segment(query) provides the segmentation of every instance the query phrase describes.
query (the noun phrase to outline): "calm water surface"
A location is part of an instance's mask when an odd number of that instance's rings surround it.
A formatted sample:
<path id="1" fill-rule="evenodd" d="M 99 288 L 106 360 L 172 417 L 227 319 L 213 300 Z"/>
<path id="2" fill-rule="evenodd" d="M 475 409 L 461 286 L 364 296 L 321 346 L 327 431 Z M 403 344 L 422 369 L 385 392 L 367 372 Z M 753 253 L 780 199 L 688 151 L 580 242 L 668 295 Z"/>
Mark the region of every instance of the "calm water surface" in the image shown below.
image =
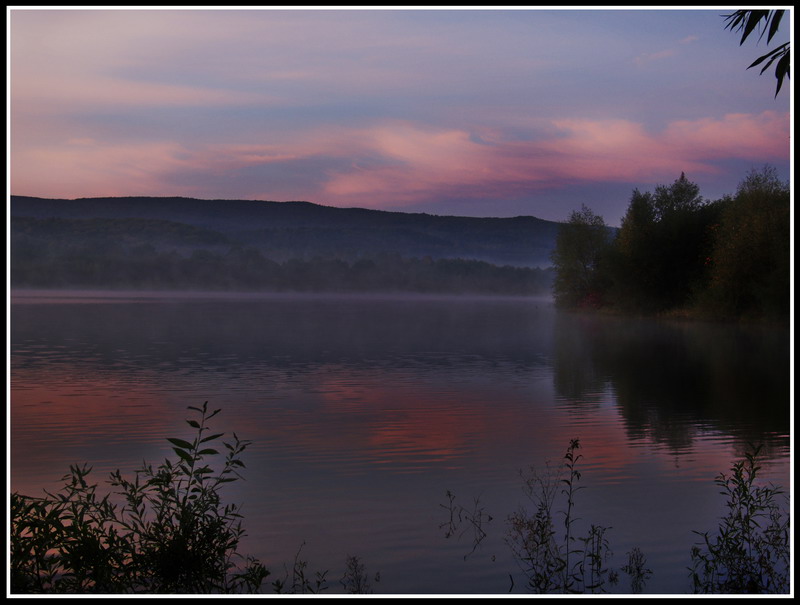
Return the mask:
<path id="1" fill-rule="evenodd" d="M 54 487 L 72 463 L 90 463 L 99 482 L 117 467 L 129 473 L 144 461 L 155 463 L 172 454 L 165 437 L 189 437 L 186 406 L 203 404 L 223 409 L 214 427 L 253 441 L 245 456 L 245 481 L 231 484 L 227 499 L 242 503 L 248 534 L 241 551 L 259 557 L 278 578 L 300 549 L 311 570 L 328 570 L 329 592 L 338 592 L 347 554 L 360 556 L 369 573 L 381 572 L 375 593 L 491 593 L 524 592 L 523 579 L 505 541 L 508 515 L 527 504 L 519 471 L 561 459 L 571 439 L 580 437 L 582 480 L 576 503 L 581 522 L 611 526 L 612 567 L 621 568 L 634 545 L 642 549 L 654 573 L 645 590 L 654 593 L 687 593 L 690 587 L 687 568 L 695 530 L 712 530 L 725 508 L 713 480 L 754 441 L 765 445 L 764 479 L 790 486 L 789 335 L 787 329 L 593 317 L 556 312 L 548 301 L 527 299 L 371 297 L 322 297 L 14 292 L 11 307 L 11 489 L 35 495 Z M 493 519 L 483 524 L 487 536 L 475 549 L 468 525 L 447 539 L 447 490 L 467 509 L 480 508 Z M 624 573 L 617 592 L 628 591 Z"/>

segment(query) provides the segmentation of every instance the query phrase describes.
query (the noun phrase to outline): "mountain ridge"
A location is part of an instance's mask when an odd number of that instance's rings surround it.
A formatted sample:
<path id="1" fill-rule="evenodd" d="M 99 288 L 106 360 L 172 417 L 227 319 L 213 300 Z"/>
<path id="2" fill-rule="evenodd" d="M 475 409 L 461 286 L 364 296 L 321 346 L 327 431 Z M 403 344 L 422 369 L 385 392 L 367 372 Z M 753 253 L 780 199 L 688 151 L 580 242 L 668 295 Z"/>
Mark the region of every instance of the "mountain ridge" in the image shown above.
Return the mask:
<path id="1" fill-rule="evenodd" d="M 204 199 L 174 196 L 134 196 L 75 198 L 45 198 L 11 195 L 11 216 L 41 220 L 58 219 L 71 221 L 91 219 L 111 219 L 117 221 L 140 219 L 171 221 L 218 232 L 235 245 L 254 246 L 275 259 L 319 256 L 349 260 L 381 253 L 395 253 L 404 256 L 429 256 L 433 258 L 463 258 L 516 266 L 543 267 L 550 265 L 549 255 L 553 247 L 559 223 L 530 216 L 502 217 L 467 217 L 358 208 L 340 208 L 303 201 L 283 201 L 220 199 Z"/>

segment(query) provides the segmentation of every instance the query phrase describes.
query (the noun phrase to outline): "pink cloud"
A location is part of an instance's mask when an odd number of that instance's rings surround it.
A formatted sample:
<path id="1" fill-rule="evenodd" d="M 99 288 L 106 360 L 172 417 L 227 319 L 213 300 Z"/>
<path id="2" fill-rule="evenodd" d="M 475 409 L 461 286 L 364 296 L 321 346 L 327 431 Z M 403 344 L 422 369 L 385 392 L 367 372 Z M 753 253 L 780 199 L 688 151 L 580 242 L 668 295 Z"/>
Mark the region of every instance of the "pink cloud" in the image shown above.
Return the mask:
<path id="1" fill-rule="evenodd" d="M 624 120 L 561 120 L 553 122 L 558 134 L 544 140 L 512 141 L 482 137 L 488 144 L 475 142 L 466 131 L 430 131 L 396 125 L 391 129 L 383 128 L 372 137 L 360 136 L 366 147 L 361 151 L 396 160 L 391 165 L 369 170 L 354 165 L 351 170 L 332 174 L 323 193 L 333 202 L 389 199 L 396 204 L 444 195 L 479 196 L 491 195 L 501 197 L 545 187 L 556 187 L 566 182 L 624 182 L 648 180 L 665 181 L 673 179 L 683 171 L 693 174 L 710 174 L 718 172 L 716 161 L 730 159 L 752 159 L 758 162 L 788 159 L 788 116 L 769 111 L 759 115 L 734 115 L 673 123 L 660 133 L 650 133 L 640 124 Z"/>
<path id="2" fill-rule="evenodd" d="M 461 130 L 429 130 L 409 124 L 391 124 L 358 133 L 357 138 L 363 146 L 358 152 L 364 157 L 379 157 L 388 165 L 370 169 L 364 168 L 356 161 L 350 171 L 333 173 L 325 188 L 325 193 L 338 198 L 373 196 L 379 192 L 394 192 L 394 197 L 411 201 L 435 191 L 445 184 L 459 184 L 466 186 L 497 179 L 490 171 L 494 151 L 490 148 L 471 141 L 469 133 Z"/>
<path id="3" fill-rule="evenodd" d="M 174 191 L 159 191 L 161 184 L 159 176 L 165 172 L 182 168 L 187 165 L 187 160 L 181 158 L 185 153 L 185 149 L 176 143 L 160 142 L 131 145 L 107 145 L 88 139 L 73 139 L 59 145 L 31 147 L 14 152 L 11 164 L 11 182 L 14 193 L 47 197 L 77 197 L 141 195 L 165 195 L 181 193 Z"/>
<path id="4" fill-rule="evenodd" d="M 131 144 L 105 144 L 80 135 L 64 136 L 61 143 L 17 146 L 11 161 L 13 191 L 20 194 L 65 197 L 104 195 L 188 195 L 202 197 L 246 197 L 250 199 L 304 199 L 330 205 L 397 206 L 446 197 L 481 198 L 511 197 L 570 183 L 613 182 L 669 182 L 683 171 L 690 175 L 718 173 L 717 162 L 734 158 L 761 163 L 789 158 L 789 115 L 770 111 L 758 115 L 744 114 L 672 122 L 660 132 L 650 132 L 640 124 L 625 120 L 566 119 L 553 121 L 547 135 L 522 141 L 485 128 L 473 130 L 432 128 L 413 123 L 393 121 L 362 128 L 326 127 L 282 138 L 271 133 L 269 142 L 259 143 L 260 133 L 252 133 L 250 142 L 193 146 L 172 141 Z M 318 173 L 270 180 L 242 176 L 242 170 L 273 165 L 278 172 L 312 160 Z M 192 174 L 204 176 L 202 182 L 191 179 Z M 190 175 L 181 179 L 172 178 L 177 174 Z M 218 190 L 207 190 L 210 181 Z"/>
<path id="5" fill-rule="evenodd" d="M 767 110 L 760 115 L 742 114 L 729 114 L 720 119 L 705 118 L 692 121 L 682 120 L 671 123 L 664 134 L 665 142 L 691 157 L 701 157 L 707 159 L 747 158 L 762 157 L 766 159 L 787 159 L 790 141 L 789 115 Z"/>
<path id="6" fill-rule="evenodd" d="M 15 80 L 11 101 L 21 111 L 38 114 L 62 114 L 68 110 L 90 111 L 95 108 L 154 107 L 206 107 L 272 103 L 276 100 L 264 94 L 245 93 L 220 89 L 134 81 L 107 77 L 103 78 L 79 79 L 63 76 L 53 76 L 46 79 Z M 52 96 L 57 96 L 59 103 L 52 103 Z"/>

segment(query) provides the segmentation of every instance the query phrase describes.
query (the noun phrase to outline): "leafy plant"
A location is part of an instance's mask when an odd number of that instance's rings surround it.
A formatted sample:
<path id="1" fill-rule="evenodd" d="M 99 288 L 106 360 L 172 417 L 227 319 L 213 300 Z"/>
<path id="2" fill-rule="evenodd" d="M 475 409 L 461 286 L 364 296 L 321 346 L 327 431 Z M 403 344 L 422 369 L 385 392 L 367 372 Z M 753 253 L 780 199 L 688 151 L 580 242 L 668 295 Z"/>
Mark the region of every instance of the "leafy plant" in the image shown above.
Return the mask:
<path id="1" fill-rule="evenodd" d="M 725 16 L 726 24 L 725 29 L 742 32 L 740 47 L 754 30 L 760 29 L 759 42 L 768 31 L 767 42 L 768 44 L 777 32 L 785 10 L 738 10 Z M 787 42 L 779 46 L 758 58 L 747 68 L 749 69 L 766 61 L 761 70 L 761 75 L 777 60 L 776 67 L 774 74 L 777 80 L 775 96 L 777 96 L 782 86 L 783 80 L 790 77 L 791 45 Z"/>
<path id="2" fill-rule="evenodd" d="M 714 480 L 727 500 L 727 514 L 721 520 L 714 536 L 707 532 L 694 532 L 702 537 L 703 541 L 692 548 L 690 573 L 695 593 L 787 593 L 789 589 L 789 560 L 790 554 L 789 521 L 778 502 L 778 497 L 783 494 L 780 488 L 770 485 L 757 485 L 756 480 L 760 467 L 758 463 L 759 446 L 746 453 L 743 459 L 734 463 L 728 476 L 722 473 Z"/>
<path id="3" fill-rule="evenodd" d="M 578 466 L 581 459 L 579 439 L 573 439 L 559 466 L 552 466 L 548 461 L 543 470 L 534 469 L 524 478 L 526 494 L 536 507 L 530 512 L 522 508 L 508 517 L 509 527 L 506 540 L 518 565 L 527 579 L 527 588 L 534 593 L 598 593 L 618 583 L 620 574 L 607 565 L 612 554 L 607 536 L 610 527 L 591 524 L 584 536 L 577 533 L 576 495 L 584 487 L 577 485 L 582 476 Z M 716 534 L 695 531 L 704 541 L 692 548 L 690 573 L 694 591 L 698 593 L 789 593 L 790 523 L 787 513 L 788 498 L 779 486 L 757 484 L 761 446 L 746 453 L 743 460 L 733 463 L 729 476 L 722 472 L 715 481 L 727 499 L 728 513 L 721 521 Z M 627 554 L 628 562 L 619 569 L 630 577 L 630 593 L 640 594 L 653 574 L 641 549 L 634 547 Z M 450 520 L 439 527 L 447 527 L 446 537 L 451 537 L 465 519 L 480 530 L 469 510 L 455 504 L 455 496 L 448 490 L 449 505 L 440 505 L 450 512 Z M 780 496 L 785 496 L 787 507 L 780 505 Z M 514 579 L 511 575 L 511 591 L 514 587 Z M 555 507 L 560 495 L 560 508 Z"/>
<path id="4" fill-rule="evenodd" d="M 509 516 L 509 530 L 506 539 L 520 568 L 528 579 L 528 588 L 535 593 L 587 593 L 605 592 L 607 585 L 618 582 L 618 574 L 606 566 L 611 553 L 607 537 L 608 527 L 591 524 L 585 536 L 576 535 L 575 497 L 583 487 L 578 485 L 581 475 L 577 465 L 582 457 L 578 452 L 580 443 L 578 439 L 572 439 L 559 468 L 553 468 L 548 464 L 545 471 L 541 473 L 533 469 L 525 484 L 527 494 L 536 507 L 532 514 L 523 509 Z M 559 494 L 565 499 L 564 508 L 559 511 L 563 517 L 561 536 L 554 511 L 554 504 Z"/>
<path id="5" fill-rule="evenodd" d="M 60 492 L 36 498 L 14 493 L 11 498 L 11 588 L 14 593 L 217 593 L 257 592 L 269 572 L 257 559 L 240 555 L 237 550 L 243 531 L 239 506 L 222 503 L 220 489 L 224 484 L 241 478 L 238 470 L 245 467 L 240 457 L 250 442 L 240 440 L 234 433 L 232 442 L 222 442 L 227 451 L 221 471 L 216 472 L 206 460 L 221 453 L 212 446 L 224 433 L 208 434 L 207 422 L 219 413 L 219 408 L 209 413 L 206 401 L 202 407 L 188 407 L 199 415 L 198 420 L 186 420 L 196 433 L 192 441 L 169 438 L 177 458 L 173 461 L 168 459 L 156 468 L 146 464 L 128 480 L 118 470 L 112 473 L 109 482 L 117 491 L 99 498 L 96 485 L 87 481 L 91 468 L 72 465 Z M 117 495 L 122 503 L 115 503 L 111 495 Z"/>

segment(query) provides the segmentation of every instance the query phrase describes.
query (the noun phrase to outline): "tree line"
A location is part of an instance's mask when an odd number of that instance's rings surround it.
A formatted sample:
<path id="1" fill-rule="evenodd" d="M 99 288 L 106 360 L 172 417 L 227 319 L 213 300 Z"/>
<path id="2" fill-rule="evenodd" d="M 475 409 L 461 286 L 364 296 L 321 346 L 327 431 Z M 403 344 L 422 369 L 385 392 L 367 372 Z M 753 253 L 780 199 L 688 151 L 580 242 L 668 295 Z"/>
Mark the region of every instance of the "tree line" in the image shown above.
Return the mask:
<path id="1" fill-rule="evenodd" d="M 788 317 L 790 305 L 790 190 L 788 182 L 781 181 L 773 167 L 766 166 L 760 170 L 753 170 L 739 183 L 736 193 L 713 201 L 702 198 L 699 187 L 683 174 L 670 185 L 658 185 L 653 192 L 633 191 L 619 230 L 607 228 L 603 218 L 584 205 L 561 224 L 552 257 L 555 272 L 553 291 L 556 304 L 564 308 L 604 309 L 641 314 L 683 314 L 731 319 Z"/>
<path id="2" fill-rule="evenodd" d="M 484 261 L 456 258 L 405 257 L 392 253 L 379 254 L 350 261 L 334 258 L 294 258 L 281 262 L 270 259 L 257 248 L 245 246 L 213 246 L 198 248 L 157 247 L 149 242 L 130 246 L 107 239 L 84 239 L 46 242 L 21 238 L 13 242 L 11 262 L 11 287 L 67 288 L 72 287 L 101 288 L 241 290 L 245 291 L 348 292 L 391 291 L 462 294 L 546 295 L 551 287 L 553 271 L 549 269 L 495 265 Z"/>

